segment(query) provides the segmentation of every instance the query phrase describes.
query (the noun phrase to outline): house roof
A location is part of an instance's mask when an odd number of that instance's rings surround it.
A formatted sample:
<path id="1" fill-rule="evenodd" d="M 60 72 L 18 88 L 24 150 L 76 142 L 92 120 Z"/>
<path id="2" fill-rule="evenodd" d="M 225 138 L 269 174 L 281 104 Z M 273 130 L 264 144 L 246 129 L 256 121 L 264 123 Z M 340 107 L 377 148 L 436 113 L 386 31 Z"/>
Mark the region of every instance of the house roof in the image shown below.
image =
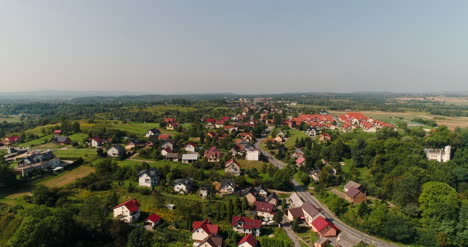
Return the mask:
<path id="1" fill-rule="evenodd" d="M 156 134 L 158 133 L 161 133 L 158 129 L 154 128 L 150 129 L 149 128 L 148 132 L 152 131 L 151 132 Z"/>
<path id="2" fill-rule="evenodd" d="M 193 231 L 198 230 L 196 229 L 202 228 L 208 235 L 213 234 L 217 234 L 219 230 L 219 228 L 217 225 L 211 224 L 209 220 L 206 220 L 202 221 L 196 221 L 192 223 L 192 227 Z"/>
<path id="3" fill-rule="evenodd" d="M 175 159 L 175 158 L 179 158 L 179 153 L 169 153 L 165 156 L 168 158 Z"/>
<path id="4" fill-rule="evenodd" d="M 353 188 L 351 187 L 358 188 L 358 190 L 361 186 L 361 184 L 355 182 L 350 180 L 351 181 L 347 182 L 345 186 L 343 187 L 347 189 Z"/>
<path id="5" fill-rule="evenodd" d="M 58 130 L 54 130 L 54 134 L 58 134 L 62 133 L 62 130 L 56 129 Z"/>
<path id="6" fill-rule="evenodd" d="M 53 139 L 54 142 L 63 143 L 70 140 L 69 137 L 65 136 L 56 136 L 57 137 L 53 137 L 52 141 Z"/>
<path id="7" fill-rule="evenodd" d="M 168 139 L 172 138 L 171 137 L 171 135 L 169 134 L 160 134 L 158 137 L 159 140 Z"/>
<path id="8" fill-rule="evenodd" d="M 329 226 L 334 228 L 338 230 L 333 224 L 321 216 L 319 216 L 313 221 L 312 222 L 313 227 L 318 231 L 321 232 L 325 227 Z"/>
<path id="9" fill-rule="evenodd" d="M 118 150 L 120 152 L 125 152 L 125 150 L 122 146 L 115 144 L 116 145 L 112 145 L 111 148 L 108 149 L 110 149 L 114 148 Z"/>
<path id="10" fill-rule="evenodd" d="M 6 137 L 6 140 L 7 138 L 9 142 L 15 142 L 21 139 L 20 138 L 19 136 L 9 136 L 11 137 Z"/>
<path id="11" fill-rule="evenodd" d="M 362 192 L 358 189 L 354 187 L 351 187 L 351 189 L 350 187 L 346 193 L 346 195 L 350 197 L 350 198 L 354 198 L 360 193 Z"/>
<path id="12" fill-rule="evenodd" d="M 298 208 L 293 208 L 287 209 L 289 213 L 290 214 L 292 215 L 294 219 L 304 218 L 302 217 L 304 217 L 304 213 L 303 212 L 302 207 L 296 207 Z"/>
<path id="13" fill-rule="evenodd" d="M 244 216 L 232 216 L 232 217 L 231 225 L 236 227 L 238 222 L 243 222 L 243 229 L 256 229 L 261 228 L 262 225 L 261 220 L 257 220 Z"/>
<path id="14" fill-rule="evenodd" d="M 303 205 L 303 201 L 302 200 L 295 191 L 294 194 L 293 192 L 289 198 L 296 207 L 301 207 Z"/>
<path id="15" fill-rule="evenodd" d="M 93 140 L 97 142 L 104 142 L 104 140 L 99 137 L 94 137 L 90 139 Z"/>
<path id="16" fill-rule="evenodd" d="M 214 234 L 211 234 L 211 235 L 205 238 L 198 246 L 204 246 L 204 244 L 207 244 L 212 247 L 222 247 L 223 245 L 223 239 L 220 237 Z"/>
<path id="17" fill-rule="evenodd" d="M 140 206 L 139 202 L 135 199 L 131 199 L 114 207 L 113 209 L 115 209 L 124 206 L 132 213 L 133 213 L 139 210 L 139 206 Z"/>
<path id="18" fill-rule="evenodd" d="M 238 245 L 240 245 L 246 242 L 250 244 L 251 246 L 255 247 L 257 245 L 257 241 L 255 237 L 251 234 L 247 234 L 249 235 L 245 235 L 239 242 Z"/>
<path id="19" fill-rule="evenodd" d="M 272 213 L 274 208 L 274 205 L 270 203 L 266 202 L 255 201 L 255 209 L 256 211 Z"/>
<path id="20" fill-rule="evenodd" d="M 153 222 L 154 223 L 158 222 L 161 218 L 160 216 L 154 213 L 152 214 L 145 220 Z"/>
<path id="21" fill-rule="evenodd" d="M 197 145 L 192 142 L 187 143 L 184 147 L 185 148 L 189 146 L 197 147 L 195 146 Z"/>
<path id="22" fill-rule="evenodd" d="M 321 212 L 314 206 L 314 205 L 307 201 L 303 203 L 302 208 L 305 212 L 306 213 L 312 217 L 313 217 Z"/>
<path id="23" fill-rule="evenodd" d="M 191 178 L 184 178 L 182 179 L 178 179 L 174 180 L 174 184 L 178 184 L 180 183 L 185 185 L 189 185 L 193 184 L 193 179 Z"/>
<path id="24" fill-rule="evenodd" d="M 158 174 L 157 168 L 153 167 L 154 168 L 148 168 L 150 169 L 140 171 L 140 174 L 139 172 L 138 177 L 142 176 L 142 175 L 146 174 L 150 177 L 152 178 L 157 177 L 159 173 Z"/>
<path id="25" fill-rule="evenodd" d="M 300 157 L 295 161 L 297 165 L 298 165 L 302 164 L 305 160 L 306 159 L 302 156 Z"/>
<path id="26" fill-rule="evenodd" d="M 221 182 L 221 188 L 226 187 L 224 186 L 229 186 L 233 188 L 237 187 L 236 186 L 236 184 L 234 180 L 235 179 L 228 178 L 224 178 L 226 179 L 222 179 Z"/>
<path id="27" fill-rule="evenodd" d="M 227 161 L 225 165 L 225 167 L 227 167 L 232 163 L 236 164 L 239 168 L 240 166 L 240 165 L 236 160 L 232 159 L 228 161 Z"/>
<path id="28" fill-rule="evenodd" d="M 182 156 L 182 160 L 198 160 L 198 153 L 190 153 L 186 154 L 183 154 Z"/>

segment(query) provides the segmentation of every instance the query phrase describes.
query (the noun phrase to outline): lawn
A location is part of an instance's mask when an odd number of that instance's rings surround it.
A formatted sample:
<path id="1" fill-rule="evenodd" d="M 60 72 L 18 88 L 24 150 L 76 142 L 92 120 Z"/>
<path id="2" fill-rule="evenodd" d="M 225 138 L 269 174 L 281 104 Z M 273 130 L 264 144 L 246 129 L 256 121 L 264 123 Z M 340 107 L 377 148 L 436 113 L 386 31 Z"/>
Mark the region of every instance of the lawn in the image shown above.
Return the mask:
<path id="1" fill-rule="evenodd" d="M 3 114 L 0 118 L 0 122 L 15 123 L 21 122 L 20 121 L 20 117 L 19 115 L 9 116 L 3 116 Z"/>
<path id="2" fill-rule="evenodd" d="M 87 166 L 80 166 L 70 171 L 65 171 L 59 174 L 39 183 L 48 187 L 60 187 L 73 183 L 76 179 L 84 177 L 95 171 L 95 168 Z"/>
<path id="3" fill-rule="evenodd" d="M 76 160 L 80 158 L 87 160 L 96 159 L 97 155 L 96 149 L 76 149 L 70 150 L 62 149 L 60 150 L 54 150 L 53 153 L 58 157 L 64 160 Z"/>
<path id="4" fill-rule="evenodd" d="M 71 135 L 68 137 L 74 142 L 84 143 L 82 142 L 87 139 L 88 139 L 88 134 L 86 133 L 79 133 Z"/>
<path id="5" fill-rule="evenodd" d="M 19 146 L 24 147 L 31 147 L 40 145 L 48 143 L 51 140 L 52 136 L 53 135 L 47 135 L 31 141 L 25 143 L 19 144 Z"/>
<path id="6" fill-rule="evenodd" d="M 236 160 L 240 165 L 242 169 L 246 169 L 257 168 L 255 169 L 260 170 L 264 164 L 269 164 L 267 163 L 262 161 L 258 161 L 242 160 L 237 160 L 236 158 Z"/>
<path id="7" fill-rule="evenodd" d="M 305 131 L 296 130 L 294 129 L 290 129 L 289 132 L 289 137 L 287 141 L 286 142 L 285 146 L 288 148 L 293 148 L 295 144 L 297 139 L 300 138 L 304 138 L 309 137 L 305 132 Z"/>

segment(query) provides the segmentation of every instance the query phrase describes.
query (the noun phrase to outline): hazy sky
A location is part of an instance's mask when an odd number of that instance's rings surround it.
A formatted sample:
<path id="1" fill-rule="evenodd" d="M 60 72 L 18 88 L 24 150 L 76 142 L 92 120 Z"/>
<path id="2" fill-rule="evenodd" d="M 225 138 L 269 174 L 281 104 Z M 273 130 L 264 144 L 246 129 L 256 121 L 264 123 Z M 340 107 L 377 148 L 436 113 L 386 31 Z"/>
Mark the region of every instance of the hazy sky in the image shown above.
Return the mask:
<path id="1" fill-rule="evenodd" d="M 149 93 L 201 93 L 226 92 L 245 93 L 387 91 L 468 91 L 468 1 L 434 1 L 424 0 L 358 1 L 325 1 L 197 0 L 126 0 L 2 0 L 0 6 L 0 91 L 29 91 L 49 89 L 62 90 L 102 90 L 135 91 Z"/>

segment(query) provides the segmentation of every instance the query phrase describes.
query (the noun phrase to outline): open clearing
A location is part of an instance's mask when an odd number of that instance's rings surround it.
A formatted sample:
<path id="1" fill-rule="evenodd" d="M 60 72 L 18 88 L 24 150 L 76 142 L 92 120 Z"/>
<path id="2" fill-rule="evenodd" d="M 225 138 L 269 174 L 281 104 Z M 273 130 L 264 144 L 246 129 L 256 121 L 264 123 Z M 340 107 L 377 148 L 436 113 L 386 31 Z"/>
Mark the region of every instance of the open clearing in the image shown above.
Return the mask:
<path id="1" fill-rule="evenodd" d="M 411 97 L 395 98 L 395 100 L 403 102 L 414 101 L 419 101 L 438 102 L 447 104 L 460 105 L 468 105 L 468 97 L 446 97 L 440 96 L 438 97 Z"/>
<path id="2" fill-rule="evenodd" d="M 355 111 L 360 112 L 367 116 L 383 121 L 388 121 L 392 118 L 401 118 L 406 120 L 411 121 L 416 118 L 430 119 L 436 121 L 439 126 L 444 125 L 448 127 L 451 131 L 457 127 L 468 127 L 468 117 L 452 117 L 436 115 L 431 115 L 427 113 L 421 112 L 394 112 L 372 111 Z M 343 111 L 328 111 L 332 114 L 337 115 L 347 113 Z"/>
<path id="3" fill-rule="evenodd" d="M 48 187 L 61 187 L 69 184 L 75 181 L 76 179 L 84 177 L 95 171 L 95 168 L 87 166 L 81 166 L 79 167 L 74 169 L 70 171 L 66 171 L 52 178 L 40 183 L 40 184 L 44 185 Z"/>

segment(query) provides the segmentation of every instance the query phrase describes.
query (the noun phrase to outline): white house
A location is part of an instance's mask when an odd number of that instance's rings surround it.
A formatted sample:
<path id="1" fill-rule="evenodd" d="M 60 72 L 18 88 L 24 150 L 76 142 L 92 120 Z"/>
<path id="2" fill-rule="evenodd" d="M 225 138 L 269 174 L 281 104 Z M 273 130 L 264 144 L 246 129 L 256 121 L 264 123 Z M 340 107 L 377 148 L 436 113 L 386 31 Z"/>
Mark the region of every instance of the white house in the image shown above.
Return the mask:
<path id="1" fill-rule="evenodd" d="M 225 179 L 224 178 L 221 182 L 220 192 L 223 193 L 233 193 L 235 191 L 236 185 L 234 180 L 229 178 Z"/>
<path id="2" fill-rule="evenodd" d="M 125 150 L 122 146 L 118 145 L 114 145 L 108 149 L 107 152 L 108 157 L 112 157 L 115 158 L 120 157 L 120 156 L 125 154 Z"/>
<path id="3" fill-rule="evenodd" d="M 91 145 L 92 147 L 96 147 L 97 148 L 102 146 L 105 142 L 104 140 L 98 137 L 95 137 L 91 138 Z"/>
<path id="4" fill-rule="evenodd" d="M 140 205 L 138 201 L 136 199 L 132 199 L 116 206 L 113 208 L 113 212 L 114 218 L 119 219 L 127 223 L 135 223 L 139 217 L 140 215 Z"/>
<path id="5" fill-rule="evenodd" d="M 217 235 L 219 230 L 219 228 L 217 225 L 211 224 L 209 220 L 205 220 L 203 221 L 196 221 L 192 223 L 192 241 L 194 241 L 194 246 L 199 246 L 200 243 L 211 235 Z"/>
<path id="6" fill-rule="evenodd" d="M 141 171 L 138 175 L 139 179 L 139 186 L 149 187 L 153 187 L 158 185 L 160 179 L 159 176 L 158 172 L 156 168 L 152 168 L 145 170 Z"/>
<path id="7" fill-rule="evenodd" d="M 228 174 L 235 176 L 240 176 L 241 171 L 240 166 L 239 162 L 238 164 L 234 159 L 230 159 L 232 160 L 227 161 L 225 165 L 225 173 Z"/>
<path id="8" fill-rule="evenodd" d="M 196 145 L 193 143 L 189 143 L 184 146 L 184 150 L 187 152 L 191 152 L 192 153 L 196 151 Z"/>
<path id="9" fill-rule="evenodd" d="M 259 160 L 260 152 L 258 149 L 254 148 L 247 150 L 246 155 L 246 160 L 250 160 L 257 161 Z"/>
<path id="10" fill-rule="evenodd" d="M 153 213 L 154 214 L 152 214 L 145 220 L 144 225 L 150 225 L 148 226 L 154 227 L 160 223 L 161 219 L 162 218 L 158 215 Z"/>
<path id="11" fill-rule="evenodd" d="M 171 141 L 164 141 L 161 145 L 161 149 L 171 148 L 169 149 L 174 150 L 174 143 Z"/>
<path id="12" fill-rule="evenodd" d="M 161 132 L 157 129 L 153 128 L 153 129 L 148 130 L 145 135 L 146 138 L 148 138 L 152 136 L 157 136 L 161 134 Z"/>
<path id="13" fill-rule="evenodd" d="M 435 160 L 439 162 L 446 162 L 450 160 L 451 152 L 451 146 L 446 146 L 442 149 L 429 149 L 425 148 L 424 151 L 426 155 L 427 159 L 431 160 Z"/>
<path id="14" fill-rule="evenodd" d="M 183 179 L 176 179 L 174 182 L 174 191 L 177 193 L 183 194 L 187 194 L 191 192 L 193 184 L 193 179 L 191 178 L 185 178 Z"/>
<path id="15" fill-rule="evenodd" d="M 260 232 L 262 225 L 262 224 L 261 220 L 257 220 L 244 216 L 233 216 L 232 219 L 231 224 L 233 227 L 233 231 L 234 231 L 241 234 L 251 234 L 256 236 L 260 236 Z"/>

